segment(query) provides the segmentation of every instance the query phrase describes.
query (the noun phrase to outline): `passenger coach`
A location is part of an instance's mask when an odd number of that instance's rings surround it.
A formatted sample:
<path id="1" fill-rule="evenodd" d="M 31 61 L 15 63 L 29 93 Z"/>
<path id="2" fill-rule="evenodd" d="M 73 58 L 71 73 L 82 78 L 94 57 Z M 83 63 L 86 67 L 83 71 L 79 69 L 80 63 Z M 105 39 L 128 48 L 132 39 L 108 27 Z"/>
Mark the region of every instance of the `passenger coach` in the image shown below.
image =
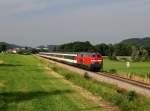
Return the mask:
<path id="1" fill-rule="evenodd" d="M 77 66 L 79 67 L 93 71 L 100 71 L 103 67 L 103 58 L 100 53 L 83 53 L 83 52 L 75 54 L 58 53 L 49 53 L 41 52 L 40 51 L 39 56 L 50 59 L 61 62 L 71 65 Z"/>

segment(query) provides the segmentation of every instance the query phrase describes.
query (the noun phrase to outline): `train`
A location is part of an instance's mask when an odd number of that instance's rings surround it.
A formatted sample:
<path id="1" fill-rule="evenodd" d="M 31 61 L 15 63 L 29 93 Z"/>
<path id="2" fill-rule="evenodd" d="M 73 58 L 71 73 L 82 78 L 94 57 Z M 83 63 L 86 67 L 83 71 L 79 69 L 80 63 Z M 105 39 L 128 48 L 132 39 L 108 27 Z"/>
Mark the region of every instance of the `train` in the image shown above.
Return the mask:
<path id="1" fill-rule="evenodd" d="M 82 68 L 88 70 L 92 71 L 97 72 L 101 70 L 102 70 L 103 66 L 103 58 L 101 54 L 99 53 L 94 52 L 90 53 L 92 52 L 88 52 L 72 53 L 73 54 L 69 53 L 52 53 L 44 52 L 40 52 L 38 55 L 45 58 L 60 62 L 71 65 Z"/>

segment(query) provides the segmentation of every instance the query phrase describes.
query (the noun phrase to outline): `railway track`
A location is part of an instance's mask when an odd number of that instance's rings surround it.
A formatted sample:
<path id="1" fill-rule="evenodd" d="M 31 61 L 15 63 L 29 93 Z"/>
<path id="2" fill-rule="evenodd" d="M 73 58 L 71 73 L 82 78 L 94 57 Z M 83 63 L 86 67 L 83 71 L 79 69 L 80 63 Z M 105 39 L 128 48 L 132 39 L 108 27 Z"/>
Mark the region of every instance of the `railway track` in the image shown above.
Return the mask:
<path id="1" fill-rule="evenodd" d="M 116 75 L 116 74 L 103 73 L 97 72 L 99 73 L 95 73 L 106 77 L 107 77 L 121 81 L 131 84 L 144 88 L 150 90 L 150 84 L 145 83 L 138 81 L 130 79 Z"/>
<path id="2" fill-rule="evenodd" d="M 150 84 L 144 83 L 139 81 L 133 80 L 123 77 L 119 76 L 119 75 L 101 72 L 93 72 L 83 69 L 81 69 L 81 68 L 70 65 L 60 62 L 47 58 L 44 59 L 47 59 L 49 62 L 54 63 L 59 66 L 71 71 L 76 72 L 76 73 L 81 75 L 84 76 L 86 72 L 87 74 L 88 72 L 89 77 L 90 77 L 95 80 L 98 81 L 107 83 L 111 84 L 116 85 L 121 88 L 128 90 L 134 91 L 145 96 L 150 96 Z"/>

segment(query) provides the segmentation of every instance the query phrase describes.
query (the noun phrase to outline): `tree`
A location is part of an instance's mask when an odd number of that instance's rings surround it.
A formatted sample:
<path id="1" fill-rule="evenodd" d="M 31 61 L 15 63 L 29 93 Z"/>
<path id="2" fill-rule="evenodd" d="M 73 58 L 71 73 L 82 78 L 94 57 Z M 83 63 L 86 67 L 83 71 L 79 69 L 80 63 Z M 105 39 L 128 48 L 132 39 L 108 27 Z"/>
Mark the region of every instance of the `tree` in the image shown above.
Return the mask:
<path id="1" fill-rule="evenodd" d="M 91 44 L 89 41 L 83 42 L 77 42 L 79 41 L 71 43 L 64 44 L 59 47 L 59 51 L 64 52 L 85 52 L 95 50 L 95 47 L 92 45 Z"/>
<path id="2" fill-rule="evenodd" d="M 147 50 L 145 48 L 141 47 L 138 48 L 138 47 L 133 46 L 132 49 L 132 53 L 131 57 L 133 61 L 145 61 L 149 60 L 149 54 Z"/>
<path id="3" fill-rule="evenodd" d="M 5 43 L 1 43 L 0 46 L 0 52 L 5 51 L 6 51 L 7 45 Z"/>
<path id="4" fill-rule="evenodd" d="M 149 58 L 149 54 L 147 50 L 141 47 L 140 50 L 140 57 L 142 61 L 147 61 Z"/>
<path id="5" fill-rule="evenodd" d="M 113 54 L 115 50 L 114 51 L 114 46 L 111 44 L 109 44 L 108 47 L 108 55 L 111 60 L 113 55 Z"/>
<path id="6" fill-rule="evenodd" d="M 145 48 L 143 49 L 147 50 L 149 57 L 150 55 L 150 45 L 148 45 L 143 47 Z"/>
<path id="7" fill-rule="evenodd" d="M 139 61 L 140 59 L 139 55 L 140 53 L 139 49 L 137 47 L 133 46 L 132 45 L 132 50 L 131 59 L 134 61 Z"/>
<path id="8" fill-rule="evenodd" d="M 114 44 L 116 55 L 119 56 L 131 56 L 132 50 L 131 51 L 131 46 L 129 45 L 124 44 L 120 43 L 115 45 Z"/>
<path id="9" fill-rule="evenodd" d="M 103 43 L 101 44 L 95 45 L 95 49 L 99 52 L 104 56 L 108 56 L 108 54 L 109 46 L 107 44 Z"/>

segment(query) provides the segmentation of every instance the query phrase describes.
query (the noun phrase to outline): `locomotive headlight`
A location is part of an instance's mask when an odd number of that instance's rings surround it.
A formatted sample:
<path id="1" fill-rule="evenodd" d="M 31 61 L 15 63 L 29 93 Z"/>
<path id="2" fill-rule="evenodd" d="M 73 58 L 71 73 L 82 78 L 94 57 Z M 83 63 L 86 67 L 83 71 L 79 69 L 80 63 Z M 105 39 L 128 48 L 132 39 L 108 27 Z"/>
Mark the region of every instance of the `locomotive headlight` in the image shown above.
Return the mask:
<path id="1" fill-rule="evenodd" d="M 95 60 L 91 60 L 92 64 L 95 64 L 99 62 Z"/>
<path id="2" fill-rule="evenodd" d="M 103 60 L 91 60 L 92 64 L 100 64 L 102 61 Z"/>

